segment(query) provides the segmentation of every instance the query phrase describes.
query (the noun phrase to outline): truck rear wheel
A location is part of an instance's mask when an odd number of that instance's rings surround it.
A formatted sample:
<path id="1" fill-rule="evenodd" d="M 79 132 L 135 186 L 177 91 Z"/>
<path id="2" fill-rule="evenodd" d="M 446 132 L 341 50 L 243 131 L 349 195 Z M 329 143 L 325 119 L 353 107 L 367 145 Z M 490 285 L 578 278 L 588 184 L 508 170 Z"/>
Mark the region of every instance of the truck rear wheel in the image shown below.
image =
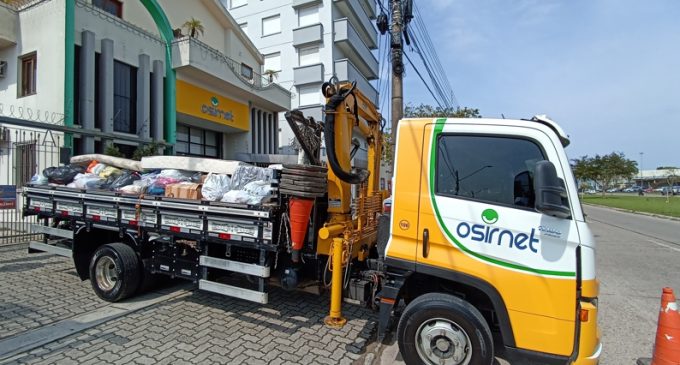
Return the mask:
<path id="1" fill-rule="evenodd" d="M 442 364 L 461 365 L 487 365 L 492 364 L 494 353 L 491 332 L 485 320 L 478 310 L 469 303 L 457 297 L 451 295 L 438 293 L 430 293 L 421 296 L 412 301 L 405 309 L 398 324 L 397 333 L 399 349 L 406 364 L 410 365 L 421 364 L 427 364 L 438 365 Z"/>
<path id="2" fill-rule="evenodd" d="M 140 261 L 135 252 L 131 247 L 122 243 L 111 243 L 99 247 L 92 256 L 89 267 L 90 278 L 91 284 L 96 294 L 102 299 L 109 302 L 116 302 L 124 299 L 134 294 L 140 284 L 141 278 Z"/>

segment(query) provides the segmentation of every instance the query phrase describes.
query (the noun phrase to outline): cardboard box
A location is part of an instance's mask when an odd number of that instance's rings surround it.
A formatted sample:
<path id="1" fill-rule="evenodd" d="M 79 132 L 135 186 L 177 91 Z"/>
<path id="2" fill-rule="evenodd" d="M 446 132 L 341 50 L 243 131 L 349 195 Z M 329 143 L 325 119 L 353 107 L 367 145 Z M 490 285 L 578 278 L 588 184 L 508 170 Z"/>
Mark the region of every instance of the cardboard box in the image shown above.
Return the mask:
<path id="1" fill-rule="evenodd" d="M 191 183 L 179 183 L 177 184 L 170 184 L 166 186 L 165 191 L 165 197 L 177 198 L 181 199 L 202 200 L 201 189 L 201 184 Z"/>

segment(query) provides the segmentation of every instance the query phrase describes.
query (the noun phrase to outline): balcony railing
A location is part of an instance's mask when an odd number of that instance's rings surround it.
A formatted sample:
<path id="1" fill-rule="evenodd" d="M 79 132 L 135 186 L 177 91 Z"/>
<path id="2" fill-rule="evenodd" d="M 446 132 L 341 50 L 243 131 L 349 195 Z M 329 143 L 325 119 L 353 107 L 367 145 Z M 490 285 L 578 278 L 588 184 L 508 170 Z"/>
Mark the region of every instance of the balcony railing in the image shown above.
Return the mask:
<path id="1" fill-rule="evenodd" d="M 179 45 L 187 44 L 191 47 L 195 46 L 201 48 L 202 53 L 206 54 L 212 58 L 225 64 L 244 85 L 259 90 L 263 90 L 271 88 L 277 88 L 288 93 L 290 92 L 274 82 L 275 78 L 274 76 L 271 77 L 252 71 L 252 79 L 242 75 L 241 68 L 242 63 L 231 58 L 225 55 L 218 50 L 213 48 L 206 44 L 194 38 L 187 36 L 174 39 L 173 44 Z M 246 66 L 252 67 L 250 64 Z"/>

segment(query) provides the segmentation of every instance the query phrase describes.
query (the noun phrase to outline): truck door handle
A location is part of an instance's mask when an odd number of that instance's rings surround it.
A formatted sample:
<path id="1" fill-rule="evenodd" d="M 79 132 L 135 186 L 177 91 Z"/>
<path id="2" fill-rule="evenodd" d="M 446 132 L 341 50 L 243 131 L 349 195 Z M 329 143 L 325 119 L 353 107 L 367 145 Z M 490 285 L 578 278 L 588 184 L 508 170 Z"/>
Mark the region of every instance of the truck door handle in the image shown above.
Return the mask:
<path id="1" fill-rule="evenodd" d="M 426 227 L 423 232 L 422 246 L 423 248 L 422 254 L 425 259 L 429 254 L 429 231 Z"/>

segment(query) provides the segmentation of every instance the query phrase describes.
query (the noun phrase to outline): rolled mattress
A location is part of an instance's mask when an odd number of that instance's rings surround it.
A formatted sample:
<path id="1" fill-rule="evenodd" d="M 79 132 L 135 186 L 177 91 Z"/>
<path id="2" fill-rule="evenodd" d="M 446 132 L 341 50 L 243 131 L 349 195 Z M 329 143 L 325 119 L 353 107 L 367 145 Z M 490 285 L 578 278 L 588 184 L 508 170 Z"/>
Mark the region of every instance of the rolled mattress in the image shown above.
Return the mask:
<path id="1" fill-rule="evenodd" d="M 237 167 L 244 163 L 240 161 L 214 159 L 199 157 L 177 156 L 152 156 L 148 157 L 143 157 L 141 161 L 141 167 L 146 170 L 157 169 L 174 169 L 210 173 L 229 174 L 233 174 Z"/>

